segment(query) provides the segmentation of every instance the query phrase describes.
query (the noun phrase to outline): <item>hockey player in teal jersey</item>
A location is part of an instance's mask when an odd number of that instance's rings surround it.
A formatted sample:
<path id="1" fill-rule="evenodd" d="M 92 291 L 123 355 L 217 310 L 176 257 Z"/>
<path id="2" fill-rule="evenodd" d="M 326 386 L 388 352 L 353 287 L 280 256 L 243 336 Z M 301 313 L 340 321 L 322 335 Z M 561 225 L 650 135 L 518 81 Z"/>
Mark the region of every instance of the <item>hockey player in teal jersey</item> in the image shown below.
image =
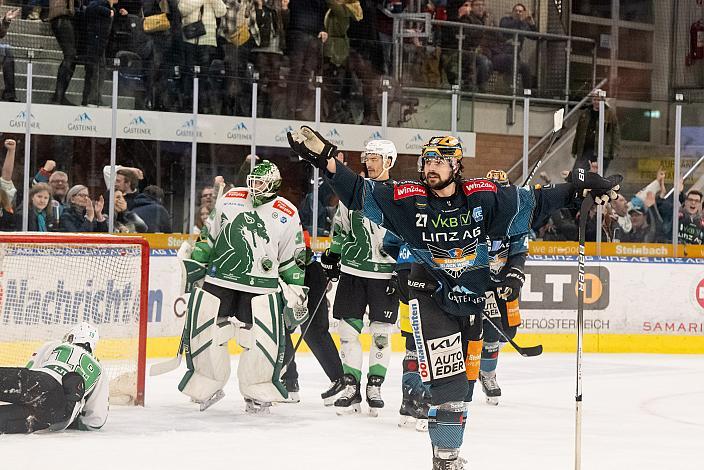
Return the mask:
<path id="1" fill-rule="evenodd" d="M 422 380 L 430 384 L 431 398 L 428 428 L 432 449 L 434 470 L 457 470 L 465 467 L 459 455 L 468 415 L 464 400 L 468 396 L 470 384 L 478 378 L 482 336 L 482 312 L 490 279 L 488 239 L 525 234 L 544 223 L 553 211 L 585 197 L 593 197 L 595 202 L 602 204 L 617 197 L 616 191 L 621 180 L 620 176 L 605 178 L 581 169 L 575 170 L 569 183 L 538 188 L 503 187 L 485 179 L 465 180 L 462 176 L 462 144 L 453 136 L 433 137 L 423 148 L 418 164 L 420 180 L 386 185 L 363 179 L 334 161 L 335 147 L 314 130 L 304 127 L 289 134 L 289 145 L 297 155 L 322 169 L 342 203 L 392 232 L 405 242 L 415 257 L 408 280 L 410 319 L 418 354 L 418 367 Z"/>

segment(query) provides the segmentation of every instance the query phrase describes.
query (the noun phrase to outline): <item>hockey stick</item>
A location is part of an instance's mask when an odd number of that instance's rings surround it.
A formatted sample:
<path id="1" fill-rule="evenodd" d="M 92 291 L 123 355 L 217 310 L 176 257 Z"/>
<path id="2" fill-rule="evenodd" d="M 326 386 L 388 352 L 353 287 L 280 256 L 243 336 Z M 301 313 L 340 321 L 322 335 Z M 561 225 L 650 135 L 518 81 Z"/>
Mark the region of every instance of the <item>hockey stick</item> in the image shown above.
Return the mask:
<path id="1" fill-rule="evenodd" d="M 562 129 L 564 120 L 564 108 L 560 108 L 559 110 L 555 112 L 553 117 L 554 121 L 552 136 L 547 148 L 543 153 L 539 160 L 535 163 L 532 169 L 525 180 L 520 186 L 524 187 L 530 184 L 530 182 L 535 175 L 538 169 L 542 162 L 549 153 L 555 141 L 560 130 Z"/>
<path id="2" fill-rule="evenodd" d="M 594 203 L 593 198 L 589 194 L 582 202 L 580 210 L 579 235 L 578 274 L 577 324 L 577 359 L 576 396 L 575 445 L 575 470 L 581 470 L 581 456 L 582 386 L 582 357 L 584 322 L 584 317 L 583 313 L 584 307 L 585 279 L 585 254 L 586 222 L 590 211 Z"/>
<path id="3" fill-rule="evenodd" d="M 515 343 L 498 325 L 494 324 L 486 313 L 482 311 L 483 316 L 493 327 L 499 334 L 503 338 L 509 343 L 510 343 L 515 350 L 525 357 L 533 357 L 542 354 L 543 350 L 542 345 L 530 346 L 526 347 L 522 347 Z"/>
<path id="4" fill-rule="evenodd" d="M 329 279 L 321 297 L 317 303 L 316 307 L 310 315 L 308 320 L 308 324 L 305 329 L 302 330 L 301 334 L 294 347 L 291 356 L 285 364 L 284 367 L 287 368 L 294 359 L 295 355 L 312 323 L 312 321 L 324 299 L 326 298 L 327 292 L 330 286 L 332 281 Z"/>
<path id="5" fill-rule="evenodd" d="M 182 355 L 184 348 L 184 340 L 185 330 L 181 336 L 177 354 L 175 357 L 167 361 L 162 362 L 151 365 L 149 375 L 152 376 L 156 376 L 164 374 L 172 371 L 178 368 L 182 360 Z"/>

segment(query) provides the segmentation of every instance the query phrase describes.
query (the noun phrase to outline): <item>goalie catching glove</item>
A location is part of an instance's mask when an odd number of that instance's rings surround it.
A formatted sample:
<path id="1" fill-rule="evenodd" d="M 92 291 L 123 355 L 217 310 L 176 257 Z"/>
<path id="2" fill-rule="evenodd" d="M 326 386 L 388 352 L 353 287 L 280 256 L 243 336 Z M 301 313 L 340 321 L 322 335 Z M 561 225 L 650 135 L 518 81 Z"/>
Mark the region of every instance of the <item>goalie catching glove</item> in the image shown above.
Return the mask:
<path id="1" fill-rule="evenodd" d="M 337 147 L 322 137 L 320 133 L 307 126 L 302 126 L 299 130 L 286 133 L 290 147 L 300 158 L 321 169 L 325 169 L 328 160 L 334 157 L 337 151 Z"/>
<path id="2" fill-rule="evenodd" d="M 616 199 L 618 196 L 617 192 L 620 188 L 620 184 L 623 179 L 622 175 L 612 175 L 605 178 L 596 173 L 587 171 L 582 168 L 578 168 L 571 173 L 568 181 L 574 185 L 578 198 L 585 198 L 591 195 L 597 205 L 603 205 L 612 200 Z"/>

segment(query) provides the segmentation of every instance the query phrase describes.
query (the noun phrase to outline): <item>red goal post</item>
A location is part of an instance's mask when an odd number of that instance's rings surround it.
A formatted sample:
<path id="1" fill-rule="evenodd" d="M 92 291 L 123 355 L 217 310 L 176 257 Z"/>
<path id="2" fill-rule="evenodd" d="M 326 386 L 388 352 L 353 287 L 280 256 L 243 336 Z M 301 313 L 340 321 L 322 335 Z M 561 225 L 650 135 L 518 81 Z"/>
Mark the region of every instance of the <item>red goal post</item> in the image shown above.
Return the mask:
<path id="1" fill-rule="evenodd" d="M 110 403 L 144 405 L 149 269 L 149 243 L 141 237 L 66 233 L 58 234 L 0 233 L 0 366 L 25 366 L 33 352 L 44 342 L 61 339 L 73 324 L 86 321 L 98 327 L 100 339 L 95 352 L 110 377 Z"/>

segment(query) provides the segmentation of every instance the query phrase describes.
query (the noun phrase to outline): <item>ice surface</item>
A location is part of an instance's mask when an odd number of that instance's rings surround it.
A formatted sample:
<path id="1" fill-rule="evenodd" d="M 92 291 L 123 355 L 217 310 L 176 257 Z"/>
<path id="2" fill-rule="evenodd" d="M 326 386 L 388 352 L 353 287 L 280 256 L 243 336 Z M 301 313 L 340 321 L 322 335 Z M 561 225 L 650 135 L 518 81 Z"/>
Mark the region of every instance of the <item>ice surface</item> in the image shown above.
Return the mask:
<path id="1" fill-rule="evenodd" d="M 203 413 L 175 388 L 182 374 L 178 371 L 148 380 L 146 408 L 113 407 L 106 427 L 94 433 L 71 431 L 46 435 L 0 436 L 0 470 L 70 468 L 95 470 L 124 469 L 218 469 L 239 470 L 258 469 L 405 470 L 430 468 L 430 446 L 427 434 L 397 427 L 400 392 L 401 355 L 395 354 L 382 394 L 388 404 L 377 419 L 366 415 L 337 417 L 333 408 L 324 408 L 319 396 L 329 382 L 310 353 L 298 357 L 302 403 L 276 405 L 269 416 L 245 416 L 244 403 L 237 390 L 234 373 L 225 398 Z M 704 356 L 586 354 L 584 358 L 583 415 L 583 470 L 704 469 Z M 475 391 L 475 400 L 471 407 L 462 455 L 469 460 L 470 470 L 562 470 L 574 468 L 575 360 L 572 354 L 546 354 L 534 359 L 506 353 L 501 356 L 497 375 L 504 394 L 498 407 L 488 406 L 479 387 Z"/>

